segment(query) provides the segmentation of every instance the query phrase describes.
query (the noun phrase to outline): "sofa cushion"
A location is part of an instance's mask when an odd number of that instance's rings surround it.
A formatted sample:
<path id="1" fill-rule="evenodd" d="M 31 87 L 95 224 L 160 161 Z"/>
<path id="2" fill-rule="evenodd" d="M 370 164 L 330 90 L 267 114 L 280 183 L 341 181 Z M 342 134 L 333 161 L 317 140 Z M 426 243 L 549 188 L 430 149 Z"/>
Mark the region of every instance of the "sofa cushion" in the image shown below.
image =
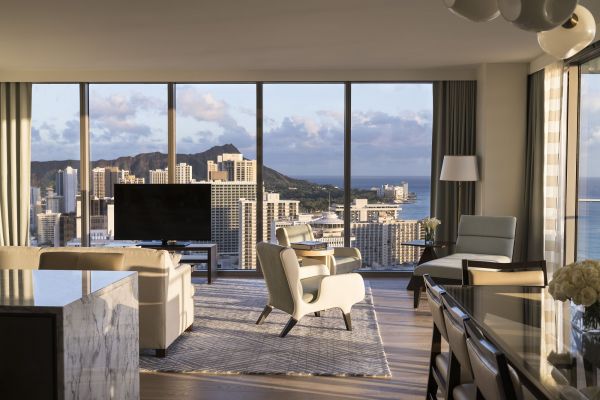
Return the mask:
<path id="1" fill-rule="evenodd" d="M 504 263 L 512 262 L 510 258 L 505 256 L 468 253 L 456 253 L 451 255 L 437 259 L 421 264 L 415 268 L 414 275 L 421 275 L 428 274 L 435 278 L 441 278 L 462 280 L 462 259 L 481 261 Z"/>
<path id="2" fill-rule="evenodd" d="M 79 258 L 80 252 L 66 251 L 54 251 L 52 252 L 42 252 L 40 256 L 40 269 L 44 270 L 47 269 L 53 270 L 57 269 L 62 270 L 79 270 Z"/>
<path id="3" fill-rule="evenodd" d="M 37 247 L 17 246 L 0 246 L 0 269 L 38 269 L 40 257 L 41 248 Z"/>

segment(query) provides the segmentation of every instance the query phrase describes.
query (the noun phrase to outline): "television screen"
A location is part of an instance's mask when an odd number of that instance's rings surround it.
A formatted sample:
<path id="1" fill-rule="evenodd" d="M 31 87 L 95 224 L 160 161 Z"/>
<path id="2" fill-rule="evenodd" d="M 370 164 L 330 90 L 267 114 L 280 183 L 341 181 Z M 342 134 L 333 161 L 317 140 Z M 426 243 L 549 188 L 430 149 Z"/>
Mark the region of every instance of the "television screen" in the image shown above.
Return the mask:
<path id="1" fill-rule="evenodd" d="M 179 240 L 191 240 L 206 241 L 211 240 L 211 184 L 116 184 L 114 191 L 114 219 L 115 229 L 114 236 L 116 240 L 160 240 L 164 241 Z"/>

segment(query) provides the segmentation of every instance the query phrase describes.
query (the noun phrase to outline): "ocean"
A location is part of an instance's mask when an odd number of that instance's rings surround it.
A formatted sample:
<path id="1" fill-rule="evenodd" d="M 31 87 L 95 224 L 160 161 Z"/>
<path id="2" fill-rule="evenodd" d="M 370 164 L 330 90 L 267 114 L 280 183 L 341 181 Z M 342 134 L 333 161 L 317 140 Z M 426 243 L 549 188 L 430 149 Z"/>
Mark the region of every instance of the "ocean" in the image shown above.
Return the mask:
<path id="1" fill-rule="evenodd" d="M 580 178 L 579 185 L 579 196 L 577 230 L 577 260 L 592 259 L 600 260 L 600 178 L 595 177 L 593 178 Z M 593 201 L 582 201 L 582 199 L 595 200 Z"/>
<path id="2" fill-rule="evenodd" d="M 590 259 L 600 259 L 600 178 L 581 178 L 579 185 L 579 199 L 596 199 L 592 202 L 579 201 L 577 232 L 577 260 Z M 404 181 L 408 182 L 409 191 L 416 193 L 416 202 L 409 204 L 402 204 L 401 219 L 421 219 L 429 216 L 430 204 L 430 177 L 398 176 L 387 177 L 373 176 L 357 176 L 352 178 L 352 188 L 368 189 L 386 184 L 397 185 Z M 329 184 L 343 188 L 343 176 L 298 176 L 294 178 L 302 179 L 319 184 Z"/>
<path id="3" fill-rule="evenodd" d="M 430 177 L 416 176 L 404 176 L 379 177 L 375 176 L 356 176 L 352 178 L 352 188 L 359 189 L 369 189 L 373 187 L 379 187 L 386 184 L 393 185 L 400 185 L 403 181 L 408 183 L 409 192 L 414 192 L 416 195 L 416 202 L 401 205 L 402 210 L 400 215 L 402 219 L 422 219 L 429 216 L 430 206 Z M 294 178 L 306 180 L 321 185 L 328 184 L 343 188 L 343 177 L 339 176 L 294 176 Z"/>

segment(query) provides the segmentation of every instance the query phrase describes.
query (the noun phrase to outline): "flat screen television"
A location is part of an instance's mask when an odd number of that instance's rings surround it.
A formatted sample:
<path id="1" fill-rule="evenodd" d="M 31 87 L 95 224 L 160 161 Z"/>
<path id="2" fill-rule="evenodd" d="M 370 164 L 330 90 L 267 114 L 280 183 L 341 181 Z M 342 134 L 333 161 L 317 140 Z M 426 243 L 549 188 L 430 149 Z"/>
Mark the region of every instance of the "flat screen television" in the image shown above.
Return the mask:
<path id="1" fill-rule="evenodd" d="M 116 240 L 159 240 L 165 243 L 169 241 L 211 241 L 211 184 L 115 184 L 114 189 L 114 236 Z"/>

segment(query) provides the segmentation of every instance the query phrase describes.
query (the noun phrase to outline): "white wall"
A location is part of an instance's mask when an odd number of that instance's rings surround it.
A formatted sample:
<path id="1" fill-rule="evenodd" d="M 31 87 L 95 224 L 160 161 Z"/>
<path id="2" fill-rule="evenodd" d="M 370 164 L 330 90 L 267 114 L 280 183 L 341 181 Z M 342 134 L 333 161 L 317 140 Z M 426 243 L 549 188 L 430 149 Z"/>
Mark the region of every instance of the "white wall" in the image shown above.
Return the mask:
<path id="1" fill-rule="evenodd" d="M 477 120 L 477 153 L 480 164 L 480 180 L 476 185 L 476 213 L 481 215 L 516 216 L 520 222 L 523 199 L 526 135 L 527 79 L 529 63 L 511 63 L 509 64 L 483 64 L 478 67 Z M 517 243 L 515 249 L 520 248 Z M 520 255 L 515 253 L 516 258 Z"/>

